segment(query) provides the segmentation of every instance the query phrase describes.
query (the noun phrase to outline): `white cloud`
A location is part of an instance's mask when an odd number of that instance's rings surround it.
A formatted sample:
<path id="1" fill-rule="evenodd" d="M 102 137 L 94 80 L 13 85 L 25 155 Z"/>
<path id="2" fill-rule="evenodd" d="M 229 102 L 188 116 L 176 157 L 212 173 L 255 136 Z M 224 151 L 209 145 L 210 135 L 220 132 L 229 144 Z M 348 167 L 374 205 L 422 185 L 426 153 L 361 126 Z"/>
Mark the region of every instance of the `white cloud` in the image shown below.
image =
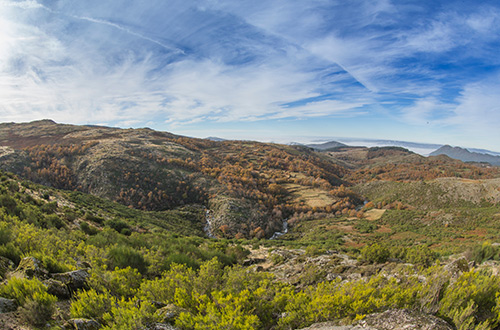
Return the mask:
<path id="1" fill-rule="evenodd" d="M 488 139 L 490 144 L 496 144 L 496 150 L 498 150 L 498 141 L 500 141 L 500 93 L 500 76 L 497 74 L 494 78 L 488 79 L 477 83 L 473 83 L 466 85 L 458 100 L 459 104 L 454 110 L 454 116 L 449 119 L 451 123 L 459 126 L 466 135 L 479 139 Z"/>

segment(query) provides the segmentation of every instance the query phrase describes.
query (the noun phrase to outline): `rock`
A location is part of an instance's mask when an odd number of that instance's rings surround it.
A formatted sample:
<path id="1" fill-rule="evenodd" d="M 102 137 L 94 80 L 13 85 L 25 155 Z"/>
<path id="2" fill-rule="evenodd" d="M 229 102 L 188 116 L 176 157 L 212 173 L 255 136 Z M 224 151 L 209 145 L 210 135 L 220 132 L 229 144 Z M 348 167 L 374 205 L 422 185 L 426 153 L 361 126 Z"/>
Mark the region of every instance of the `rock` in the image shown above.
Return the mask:
<path id="1" fill-rule="evenodd" d="M 17 310 L 17 304 L 15 300 L 13 299 L 8 299 L 1 297 L 0 298 L 0 313 L 5 313 L 12 312 L 16 310 Z"/>
<path id="2" fill-rule="evenodd" d="M 418 311 L 406 309 L 393 309 L 381 313 L 371 314 L 367 316 L 357 324 L 363 329 L 390 330 L 404 329 L 419 330 L 451 330 L 453 329 L 448 323 L 441 319 L 432 315 L 426 314 Z"/>
<path id="3" fill-rule="evenodd" d="M 178 316 L 179 316 L 181 312 L 185 311 L 185 309 L 179 307 L 173 304 L 168 304 L 168 305 L 157 310 L 155 313 L 160 319 L 162 324 L 163 323 L 173 323 Z"/>
<path id="4" fill-rule="evenodd" d="M 89 277 L 89 273 L 84 269 L 82 269 L 64 273 L 55 273 L 50 275 L 54 280 L 59 281 L 66 285 L 71 292 L 81 289 L 85 288 L 87 279 Z"/>
<path id="5" fill-rule="evenodd" d="M 153 330 L 178 330 L 178 329 L 169 324 L 160 323 L 156 323 L 150 328 L 148 329 Z"/>
<path id="6" fill-rule="evenodd" d="M 70 292 L 67 285 L 59 281 L 53 279 L 49 279 L 43 282 L 44 284 L 47 288 L 47 292 L 50 294 L 54 295 L 59 298 L 64 299 L 69 299 L 71 296 Z"/>
<path id="7" fill-rule="evenodd" d="M 459 258 L 452 261 L 443 268 L 450 273 L 451 277 L 456 279 L 457 278 L 464 272 L 468 272 L 470 270 L 468 260 L 464 257 L 463 256 Z"/>
<path id="8" fill-rule="evenodd" d="M 314 324 L 309 327 L 300 330 L 364 330 L 374 330 L 376 329 L 368 328 L 362 328 L 359 326 L 352 326 L 354 325 L 346 326 L 338 326 L 331 322 L 324 322 L 326 323 L 322 323 Z"/>
<path id="9" fill-rule="evenodd" d="M 15 271 L 14 276 L 18 276 L 27 278 L 31 279 L 32 278 L 44 279 L 48 278 L 48 272 L 43 266 L 41 262 L 37 259 L 33 257 L 27 257 L 22 259 Z"/>
<path id="10" fill-rule="evenodd" d="M 257 264 L 266 262 L 266 259 L 262 258 L 248 258 L 250 259 L 245 259 L 242 264 L 244 266 L 249 266 Z"/>
<path id="11" fill-rule="evenodd" d="M 300 330 L 397 330 L 401 329 L 414 330 L 452 330 L 453 328 L 443 320 L 431 315 L 412 310 L 404 309 L 394 309 L 380 313 L 370 314 L 356 324 L 347 326 L 338 326 L 335 322 L 330 322 L 314 324 L 309 327 Z"/>
<path id="12" fill-rule="evenodd" d="M 74 329 L 79 330 L 97 330 L 101 328 L 101 324 L 94 320 L 84 319 L 70 319 L 68 322 L 72 325 Z"/>

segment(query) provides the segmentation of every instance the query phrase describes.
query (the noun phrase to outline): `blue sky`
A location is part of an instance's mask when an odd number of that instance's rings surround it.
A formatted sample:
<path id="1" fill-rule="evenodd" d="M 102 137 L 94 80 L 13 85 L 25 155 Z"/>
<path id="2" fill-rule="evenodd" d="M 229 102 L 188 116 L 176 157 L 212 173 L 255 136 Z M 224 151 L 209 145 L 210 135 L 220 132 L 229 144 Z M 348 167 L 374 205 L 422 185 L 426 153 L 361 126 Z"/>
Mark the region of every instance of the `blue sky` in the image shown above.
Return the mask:
<path id="1" fill-rule="evenodd" d="M 164 0 L 136 1 L 0 0 L 0 117 L 2 122 L 20 122 L 49 118 L 59 122 L 79 124 L 100 124 L 123 127 L 147 127 L 190 136 L 284 141 L 301 141 L 321 137 L 351 137 L 404 140 L 500 150 L 500 3 L 496 1 L 421 1 L 293 0 L 259 1 L 210 0 L 176 1 Z"/>

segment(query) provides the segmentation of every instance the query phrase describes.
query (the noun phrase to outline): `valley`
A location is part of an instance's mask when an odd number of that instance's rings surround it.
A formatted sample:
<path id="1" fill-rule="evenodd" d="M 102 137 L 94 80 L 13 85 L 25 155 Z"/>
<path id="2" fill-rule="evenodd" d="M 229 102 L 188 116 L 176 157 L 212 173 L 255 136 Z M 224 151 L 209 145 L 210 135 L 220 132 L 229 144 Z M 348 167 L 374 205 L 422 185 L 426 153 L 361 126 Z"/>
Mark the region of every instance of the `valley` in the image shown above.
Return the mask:
<path id="1" fill-rule="evenodd" d="M 0 124 L 0 274 L 4 281 L 0 286 L 0 296 L 6 309 L 0 313 L 0 327 L 7 329 L 284 329 L 300 329 L 327 321 L 330 328 L 392 329 L 375 322 L 377 313 L 400 313 L 406 309 L 413 311 L 405 317 L 424 323 L 436 317 L 451 329 L 498 329 L 500 322 L 500 281 L 497 276 L 500 270 L 500 168 L 460 162 L 443 155 L 424 157 L 399 147 L 369 148 L 338 145 L 320 151 L 303 146 L 240 141 L 216 141 L 190 138 L 153 130 L 65 125 L 46 120 L 21 124 Z"/>

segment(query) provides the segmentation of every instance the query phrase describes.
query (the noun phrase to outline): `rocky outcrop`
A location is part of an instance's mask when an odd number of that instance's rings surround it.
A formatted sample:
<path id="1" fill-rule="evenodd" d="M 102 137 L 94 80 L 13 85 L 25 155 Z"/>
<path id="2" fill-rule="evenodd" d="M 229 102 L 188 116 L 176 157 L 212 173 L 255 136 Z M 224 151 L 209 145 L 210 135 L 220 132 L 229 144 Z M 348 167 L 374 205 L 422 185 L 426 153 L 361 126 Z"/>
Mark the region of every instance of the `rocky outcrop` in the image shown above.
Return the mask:
<path id="1" fill-rule="evenodd" d="M 381 313 L 371 314 L 357 324 L 363 329 L 390 330 L 404 329 L 421 330 L 451 330 L 453 329 L 448 323 L 441 319 L 432 315 L 426 314 L 418 311 L 406 309 L 393 309 Z"/>
<path id="2" fill-rule="evenodd" d="M 300 330 L 397 330 L 401 329 L 416 330 L 452 330 L 453 328 L 445 321 L 434 316 L 417 311 L 405 309 L 394 309 L 383 312 L 367 315 L 364 319 L 358 322 L 358 324 L 347 326 L 338 326 L 333 323 L 323 323 L 315 324 Z"/>
<path id="3" fill-rule="evenodd" d="M 48 279 L 49 273 L 43 266 L 40 260 L 33 257 L 27 257 L 22 259 L 18 266 L 13 275 L 15 276 L 27 278 L 31 279 L 33 278 L 44 279 Z"/>
<path id="4" fill-rule="evenodd" d="M 62 282 L 52 279 L 50 279 L 43 282 L 44 284 L 47 288 L 47 292 L 61 299 L 69 299 L 71 296 L 68 286 Z"/>
<path id="5" fill-rule="evenodd" d="M 459 258 L 454 260 L 447 264 L 444 268 L 451 276 L 453 279 L 457 279 L 462 273 L 467 272 L 470 270 L 468 260 L 464 257 L 463 256 Z"/>
<path id="6" fill-rule="evenodd" d="M 0 313 L 5 313 L 12 312 L 16 310 L 17 310 L 17 304 L 15 300 L 13 299 L 8 299 L 0 297 Z"/>
<path id="7" fill-rule="evenodd" d="M 101 328 L 101 324 L 94 320 L 84 319 L 70 319 L 69 322 L 70 326 L 77 330 L 97 330 Z"/>
<path id="8" fill-rule="evenodd" d="M 76 270 L 64 273 L 59 273 L 51 274 L 51 277 L 55 280 L 61 282 L 67 286 L 70 291 L 75 291 L 79 289 L 82 289 L 86 287 L 86 282 L 90 274 L 85 269 Z"/>

